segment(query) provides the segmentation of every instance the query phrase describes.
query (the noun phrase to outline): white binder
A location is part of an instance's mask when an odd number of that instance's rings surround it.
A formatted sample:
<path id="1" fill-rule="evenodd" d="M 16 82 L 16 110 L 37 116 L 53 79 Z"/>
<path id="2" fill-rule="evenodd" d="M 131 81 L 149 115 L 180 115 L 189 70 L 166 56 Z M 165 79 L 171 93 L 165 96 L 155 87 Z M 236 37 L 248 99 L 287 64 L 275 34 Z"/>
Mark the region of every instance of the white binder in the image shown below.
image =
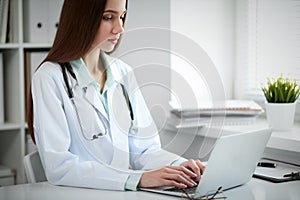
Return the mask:
<path id="1" fill-rule="evenodd" d="M 6 41 L 7 32 L 8 20 L 8 14 L 9 4 L 9 0 L 1 0 L 0 5 L 0 43 L 5 43 Z"/>
<path id="2" fill-rule="evenodd" d="M 3 67 L 4 69 L 3 57 L 3 53 L 0 52 L 0 124 L 3 123 L 4 123 L 4 76 L 3 71 L 4 71 Z"/>
<path id="3" fill-rule="evenodd" d="M 63 4 L 63 0 L 51 0 L 46 2 L 48 2 L 49 11 L 48 16 L 48 42 L 53 42 L 57 30 L 57 26 L 59 22 L 59 20 L 61 9 Z"/>
<path id="4" fill-rule="evenodd" d="M 57 28 L 56 24 L 58 24 L 60 13 L 61 8 L 64 0 L 24 0 L 24 38 L 25 42 L 40 43 L 48 43 L 53 41 Z"/>
<path id="5" fill-rule="evenodd" d="M 24 0 L 24 14 L 25 12 L 24 19 L 24 40 L 27 42 L 47 42 L 48 40 L 48 32 L 47 21 L 48 23 L 47 16 L 47 1 L 45 0 Z"/>

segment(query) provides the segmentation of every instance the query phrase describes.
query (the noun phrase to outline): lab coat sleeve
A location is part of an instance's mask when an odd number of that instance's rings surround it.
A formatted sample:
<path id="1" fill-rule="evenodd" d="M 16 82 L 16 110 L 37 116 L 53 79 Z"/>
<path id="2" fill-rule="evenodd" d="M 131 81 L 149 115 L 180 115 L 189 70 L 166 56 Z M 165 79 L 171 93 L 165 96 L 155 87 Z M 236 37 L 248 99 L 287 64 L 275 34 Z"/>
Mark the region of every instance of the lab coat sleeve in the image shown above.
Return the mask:
<path id="1" fill-rule="evenodd" d="M 138 128 L 139 129 L 138 134 L 129 136 L 130 159 L 132 168 L 140 170 L 148 170 L 157 168 L 168 165 L 181 158 L 181 157 L 177 155 L 167 151 L 161 148 L 160 138 L 155 124 L 145 102 L 134 75 L 133 71 L 130 71 L 127 75 L 127 80 L 129 93 L 130 99 L 132 105 L 135 118 Z"/>
<path id="2" fill-rule="evenodd" d="M 71 142 L 71 138 L 66 116 L 64 110 L 64 103 L 69 99 L 61 97 L 66 94 L 61 74 L 60 69 L 54 70 L 44 70 L 42 66 L 35 74 L 32 81 L 32 90 L 34 110 L 34 129 L 37 146 L 45 172 L 48 181 L 52 184 L 102 189 L 124 190 L 126 182 L 130 173 L 118 171 L 96 161 L 81 161 L 78 156 L 70 152 L 69 149 Z M 55 68 L 55 64 L 52 64 L 51 68 Z"/>

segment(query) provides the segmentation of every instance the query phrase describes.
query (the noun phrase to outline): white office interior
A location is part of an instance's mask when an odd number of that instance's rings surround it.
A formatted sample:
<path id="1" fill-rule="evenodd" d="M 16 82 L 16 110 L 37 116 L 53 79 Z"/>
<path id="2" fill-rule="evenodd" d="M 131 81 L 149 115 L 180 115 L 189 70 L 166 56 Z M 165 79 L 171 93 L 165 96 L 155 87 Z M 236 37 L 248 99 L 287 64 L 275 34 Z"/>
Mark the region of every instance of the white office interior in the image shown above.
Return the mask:
<path id="1" fill-rule="evenodd" d="M 167 125 L 172 107 L 180 106 L 184 108 L 197 108 L 204 102 L 236 99 L 241 100 L 253 100 L 265 110 L 265 99 L 260 88 L 265 84 L 268 77 L 277 77 L 281 75 L 300 81 L 300 0 L 160 0 L 129 0 L 125 29 L 120 46 L 112 55 L 120 58 L 134 68 L 135 74 L 143 95 L 161 135 L 161 141 L 164 148 L 187 157 L 207 160 L 209 156 L 198 151 L 203 145 L 210 149 L 218 138 L 203 134 L 197 129 L 186 129 L 176 138 L 176 131 L 168 129 Z M 25 119 L 26 108 L 25 103 L 27 89 L 25 83 L 32 72 L 26 66 L 38 63 L 46 54 L 50 47 L 56 29 L 53 23 L 43 30 L 44 34 L 36 34 L 27 24 L 35 18 L 41 16 L 46 24 L 57 21 L 59 10 L 63 0 L 9 0 L 10 17 L 8 39 L 0 44 L 0 73 L 1 77 L 0 90 L 0 112 L 0 164 L 3 168 L 4 173 L 9 168 L 12 173 L 9 177 L 0 175 L 0 186 L 26 183 L 23 162 L 24 156 L 35 149 L 29 136 Z M 296 105 L 295 119 L 292 129 L 288 131 L 277 131 L 273 132 L 263 156 L 280 161 L 300 165 L 300 106 Z M 217 127 L 235 131 L 249 131 L 267 125 L 266 112 L 257 116 L 255 122 L 244 124 L 237 122 Z"/>

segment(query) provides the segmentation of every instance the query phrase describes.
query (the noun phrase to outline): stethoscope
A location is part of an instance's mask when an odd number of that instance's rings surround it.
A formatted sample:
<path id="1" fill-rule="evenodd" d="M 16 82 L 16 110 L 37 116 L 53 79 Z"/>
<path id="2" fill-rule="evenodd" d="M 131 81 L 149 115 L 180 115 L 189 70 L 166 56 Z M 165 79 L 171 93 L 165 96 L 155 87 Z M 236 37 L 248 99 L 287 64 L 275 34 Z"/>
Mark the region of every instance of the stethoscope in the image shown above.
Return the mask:
<path id="1" fill-rule="evenodd" d="M 76 113 L 77 120 L 78 120 L 82 135 L 86 140 L 91 141 L 95 140 L 107 135 L 108 133 L 108 128 L 102 116 L 98 116 L 104 128 L 104 132 L 100 132 L 95 134 L 93 134 L 91 138 L 87 137 L 84 133 L 82 124 L 80 119 L 79 114 L 74 98 L 74 94 L 71 87 L 70 86 L 68 79 L 67 70 L 71 76 L 77 81 L 76 75 L 73 71 L 71 66 L 70 63 L 59 63 L 60 66 L 62 70 L 63 76 L 67 91 L 69 97 Z M 129 134 L 134 135 L 138 132 L 138 128 L 134 124 L 134 116 L 132 106 L 129 97 L 128 93 L 125 87 L 121 82 L 120 84 L 122 89 L 123 95 L 126 101 L 127 106 L 130 114 L 131 122 L 129 129 Z"/>

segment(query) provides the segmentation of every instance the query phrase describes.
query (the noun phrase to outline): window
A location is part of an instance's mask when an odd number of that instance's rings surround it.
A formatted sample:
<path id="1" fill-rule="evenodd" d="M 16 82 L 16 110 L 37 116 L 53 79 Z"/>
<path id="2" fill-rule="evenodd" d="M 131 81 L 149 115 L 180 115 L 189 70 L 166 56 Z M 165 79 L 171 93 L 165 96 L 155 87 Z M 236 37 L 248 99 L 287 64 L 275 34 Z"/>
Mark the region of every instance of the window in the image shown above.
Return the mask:
<path id="1" fill-rule="evenodd" d="M 236 25 L 237 29 L 236 64 L 237 69 L 235 86 L 238 86 L 234 89 L 236 98 L 249 98 L 254 99 L 263 104 L 264 98 L 261 88 L 266 82 L 266 77 L 275 78 L 281 75 L 297 80 L 300 85 L 300 0 L 238 0 L 236 7 Z M 296 114 L 296 119 L 300 121 L 300 109 L 298 104 Z"/>

